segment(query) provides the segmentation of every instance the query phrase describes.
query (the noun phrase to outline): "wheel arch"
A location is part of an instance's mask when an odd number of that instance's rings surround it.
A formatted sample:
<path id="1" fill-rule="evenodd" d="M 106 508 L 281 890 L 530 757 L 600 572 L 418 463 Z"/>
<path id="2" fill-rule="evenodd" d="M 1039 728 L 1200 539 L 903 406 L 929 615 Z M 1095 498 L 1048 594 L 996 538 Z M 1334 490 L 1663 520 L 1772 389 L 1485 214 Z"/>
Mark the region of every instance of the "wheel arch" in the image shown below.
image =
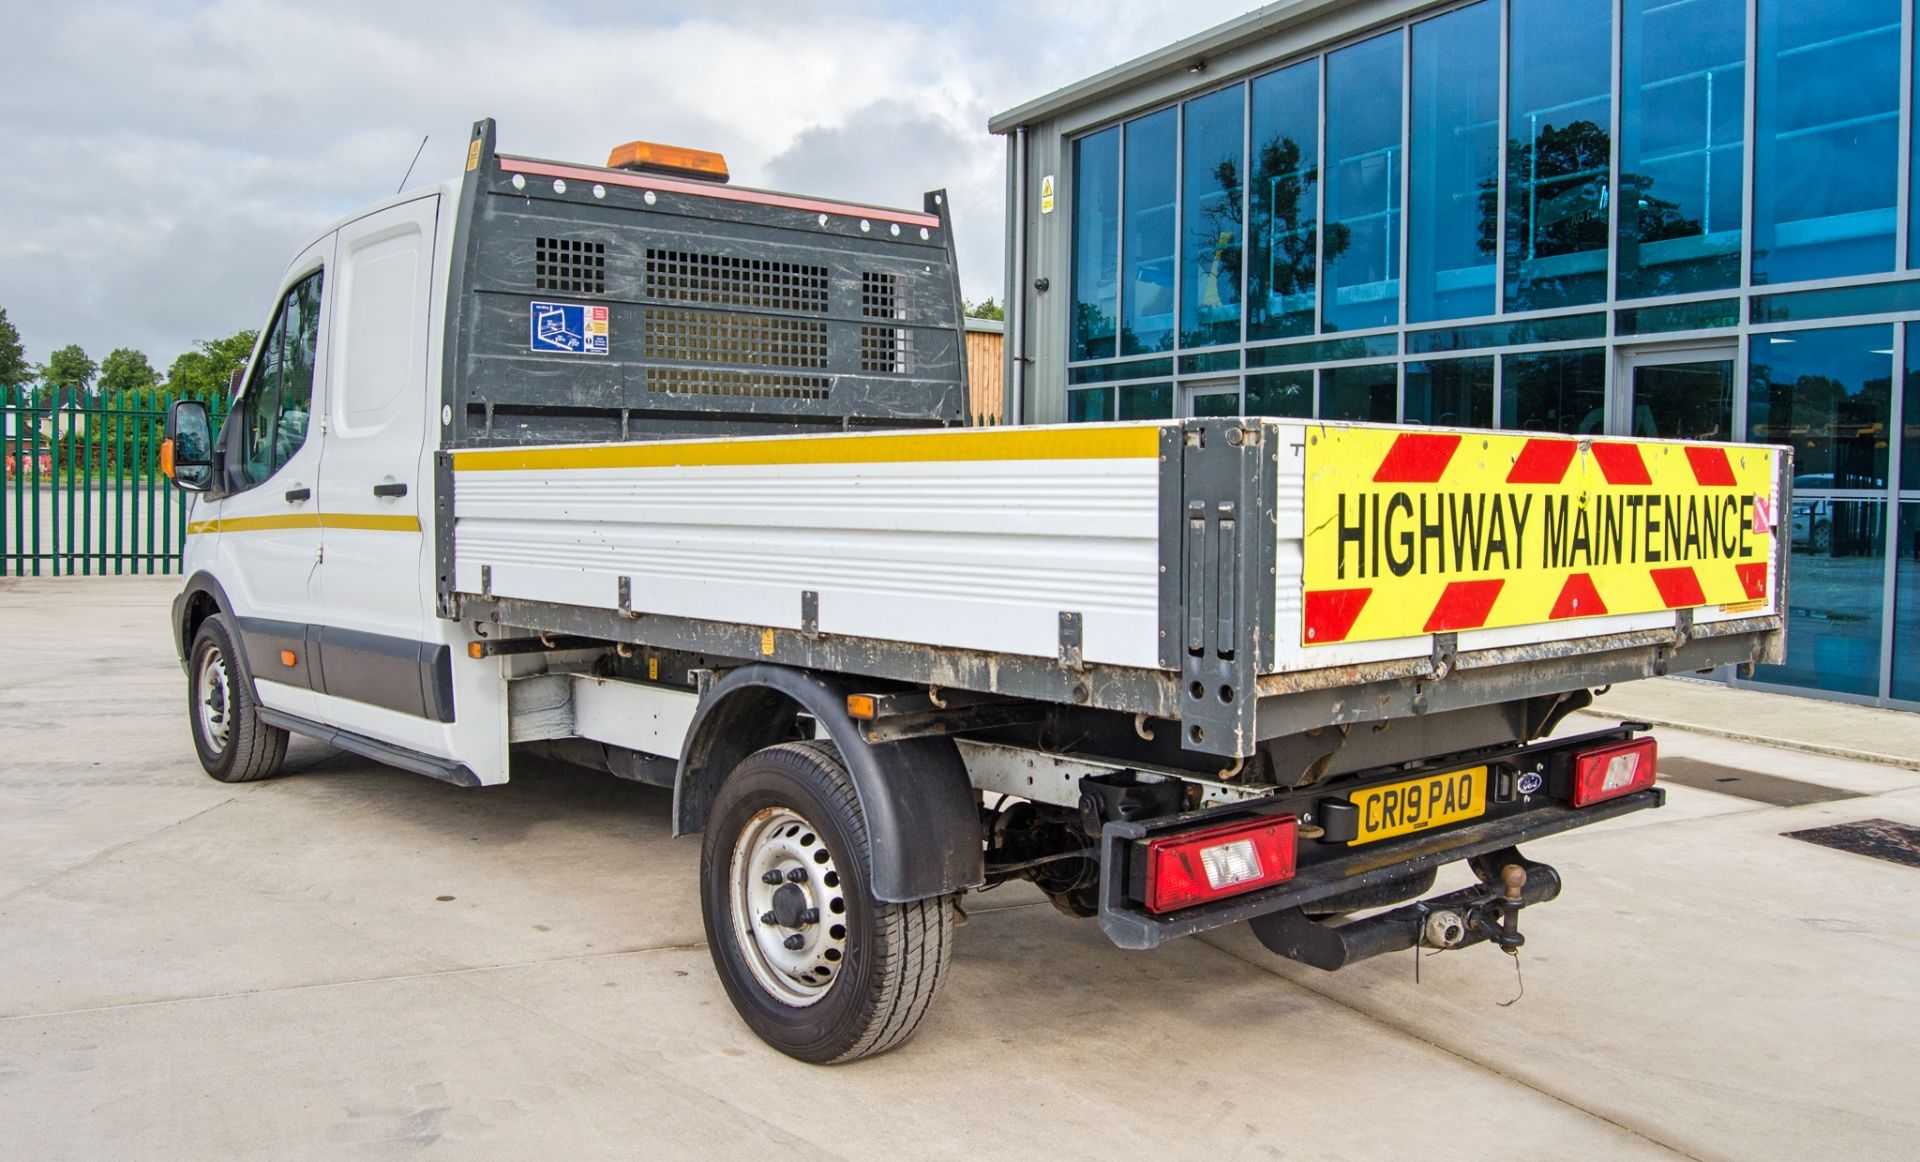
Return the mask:
<path id="1" fill-rule="evenodd" d="M 188 663 L 188 651 L 201 624 L 216 613 L 226 613 L 231 619 L 235 616 L 232 604 L 219 582 L 208 573 L 201 570 L 189 578 L 174 601 L 172 623 L 177 652 L 184 668 Z"/>
<path id="2" fill-rule="evenodd" d="M 728 672 L 707 690 L 689 728 L 674 787 L 674 833 L 679 836 L 703 831 L 721 783 L 749 754 L 790 739 L 794 720 L 803 713 L 814 718 L 849 770 L 870 837 L 867 871 L 874 895 L 887 902 L 906 903 L 950 893 L 985 882 L 979 813 L 963 762 L 950 739 L 923 738 L 870 746 L 846 711 L 846 695 L 852 691 L 844 679 L 772 665 L 752 664 Z"/>

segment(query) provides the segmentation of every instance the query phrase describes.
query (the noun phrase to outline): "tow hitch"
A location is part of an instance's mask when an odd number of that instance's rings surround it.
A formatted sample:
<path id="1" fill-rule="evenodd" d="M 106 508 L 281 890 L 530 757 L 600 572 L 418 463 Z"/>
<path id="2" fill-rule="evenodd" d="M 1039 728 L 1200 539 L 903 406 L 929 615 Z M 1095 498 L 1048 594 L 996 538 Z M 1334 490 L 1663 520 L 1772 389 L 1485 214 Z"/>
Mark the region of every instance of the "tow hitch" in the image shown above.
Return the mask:
<path id="1" fill-rule="evenodd" d="M 1438 949 L 1457 948 L 1488 941 L 1514 954 L 1525 941 L 1519 929 L 1519 914 L 1523 907 L 1556 899 L 1562 883 L 1553 867 L 1526 859 L 1516 848 L 1509 847 L 1475 857 L 1468 862 L 1481 882 L 1478 886 L 1438 896 L 1345 924 L 1316 920 L 1297 907 L 1254 917 L 1249 923 L 1260 942 L 1275 953 L 1330 972 L 1371 957 L 1423 945 Z"/>

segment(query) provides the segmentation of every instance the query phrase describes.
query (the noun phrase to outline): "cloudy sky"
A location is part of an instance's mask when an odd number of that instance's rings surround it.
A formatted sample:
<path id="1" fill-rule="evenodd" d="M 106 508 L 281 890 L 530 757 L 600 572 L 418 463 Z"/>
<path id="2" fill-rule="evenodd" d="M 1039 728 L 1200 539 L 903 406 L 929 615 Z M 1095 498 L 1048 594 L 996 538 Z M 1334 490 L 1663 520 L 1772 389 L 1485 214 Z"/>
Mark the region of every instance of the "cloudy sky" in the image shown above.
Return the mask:
<path id="1" fill-rule="evenodd" d="M 496 116 L 505 152 L 598 163 L 611 145 L 637 137 L 722 150 L 738 183 L 915 207 L 926 188 L 950 188 L 968 297 L 1001 294 L 1004 143 L 984 130 L 989 115 L 1246 11 L 1251 0 L 1036 0 L 666 3 L 653 0 L 463 0 L 217 0 L 209 3 L 0 0 L 0 273 L 0 304 L 22 332 L 32 361 L 75 341 L 97 359 L 117 345 L 144 349 L 161 370 L 196 340 L 259 325 L 291 253 L 332 219 L 394 191 L 423 134 L 430 138 L 410 184 L 455 175 L 474 119 Z"/>

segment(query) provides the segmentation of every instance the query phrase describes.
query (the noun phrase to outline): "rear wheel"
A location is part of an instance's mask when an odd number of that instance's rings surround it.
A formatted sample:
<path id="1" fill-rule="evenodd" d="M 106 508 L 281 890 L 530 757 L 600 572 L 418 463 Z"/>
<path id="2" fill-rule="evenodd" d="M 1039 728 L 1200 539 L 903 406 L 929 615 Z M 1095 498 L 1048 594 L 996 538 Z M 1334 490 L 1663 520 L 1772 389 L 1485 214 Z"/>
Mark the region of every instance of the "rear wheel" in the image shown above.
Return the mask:
<path id="1" fill-rule="evenodd" d="M 808 740 L 766 748 L 748 757 L 721 786 L 702 842 L 702 902 L 712 960 L 738 1012 L 759 1037 L 790 1056 L 814 1063 L 840 1063 L 884 1052 L 907 1040 L 929 1008 L 949 959 L 955 919 L 951 896 L 898 905 L 873 898 L 867 876 L 869 836 L 849 774 L 832 746 Z"/>
<path id="2" fill-rule="evenodd" d="M 233 783 L 257 780 L 278 773 L 284 761 L 288 740 L 287 732 L 261 722 L 251 686 L 240 667 L 239 655 L 231 627 L 225 615 L 208 616 L 196 632 L 189 654 L 188 712 L 193 740 L 202 766 L 213 779 Z"/>

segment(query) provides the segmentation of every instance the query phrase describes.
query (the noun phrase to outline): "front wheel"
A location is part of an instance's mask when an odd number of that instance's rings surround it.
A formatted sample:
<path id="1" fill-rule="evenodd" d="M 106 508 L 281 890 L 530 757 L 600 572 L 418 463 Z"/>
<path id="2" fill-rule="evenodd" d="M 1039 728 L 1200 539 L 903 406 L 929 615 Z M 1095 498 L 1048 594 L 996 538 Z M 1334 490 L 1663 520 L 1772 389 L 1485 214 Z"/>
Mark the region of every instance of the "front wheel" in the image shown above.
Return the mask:
<path id="1" fill-rule="evenodd" d="M 261 722 L 251 686 L 242 670 L 233 631 L 225 615 L 215 614 L 200 624 L 189 651 L 188 711 L 192 737 L 203 769 L 216 780 L 233 783 L 251 781 L 275 775 L 283 766 L 289 733 Z"/>
<path id="2" fill-rule="evenodd" d="M 715 966 L 736 1009 L 758 1036 L 787 1055 L 816 1064 L 841 1063 L 887 1051 L 908 1039 L 930 1006 L 949 960 L 955 919 L 951 896 L 898 905 L 873 898 L 867 878 L 869 837 L 851 778 L 832 745 L 812 740 L 769 747 L 749 756 L 722 784 L 703 838 L 701 885 L 706 934 Z"/>

